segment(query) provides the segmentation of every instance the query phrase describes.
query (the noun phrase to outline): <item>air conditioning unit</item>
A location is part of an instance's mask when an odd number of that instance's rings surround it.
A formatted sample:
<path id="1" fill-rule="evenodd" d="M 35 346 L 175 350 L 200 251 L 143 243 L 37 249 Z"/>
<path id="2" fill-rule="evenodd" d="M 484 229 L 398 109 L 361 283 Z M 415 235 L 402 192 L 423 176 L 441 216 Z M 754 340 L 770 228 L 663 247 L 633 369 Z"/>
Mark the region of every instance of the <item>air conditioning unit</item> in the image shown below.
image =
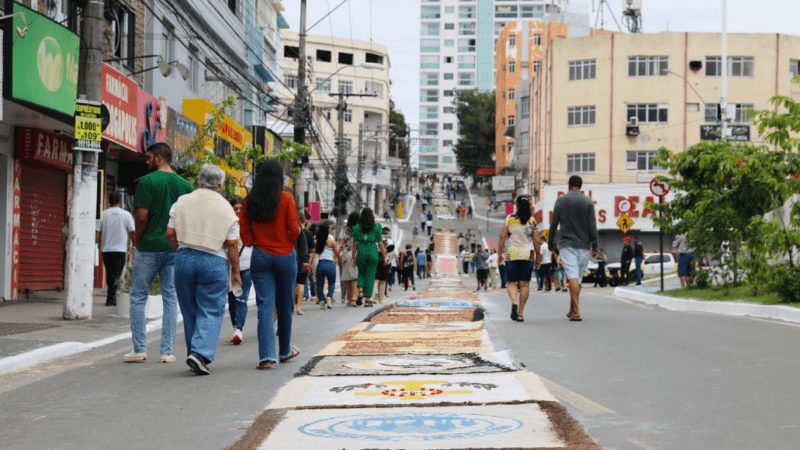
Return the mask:
<path id="1" fill-rule="evenodd" d="M 629 117 L 628 125 L 632 127 L 637 127 L 638 125 L 638 118 L 636 117 L 631 117 L 630 119 Z"/>

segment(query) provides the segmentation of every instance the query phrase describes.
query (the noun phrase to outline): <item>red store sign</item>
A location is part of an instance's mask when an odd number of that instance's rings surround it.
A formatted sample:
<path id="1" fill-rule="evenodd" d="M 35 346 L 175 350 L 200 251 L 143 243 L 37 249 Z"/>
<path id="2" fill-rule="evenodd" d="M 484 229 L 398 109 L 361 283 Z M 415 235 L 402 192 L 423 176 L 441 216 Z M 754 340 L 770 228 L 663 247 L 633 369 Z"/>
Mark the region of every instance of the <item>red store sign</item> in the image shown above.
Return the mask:
<path id="1" fill-rule="evenodd" d="M 103 137 L 132 150 L 137 150 L 139 146 L 138 132 L 138 116 L 137 112 L 139 87 L 134 81 L 107 64 L 103 64 L 102 73 L 102 89 L 101 100 L 110 111 L 110 119 L 108 127 L 103 133 Z"/>
<path id="2" fill-rule="evenodd" d="M 72 154 L 73 140 L 40 130 L 24 128 L 18 128 L 16 138 L 16 154 L 18 159 L 24 159 L 36 161 L 62 170 L 68 172 L 72 171 Z"/>

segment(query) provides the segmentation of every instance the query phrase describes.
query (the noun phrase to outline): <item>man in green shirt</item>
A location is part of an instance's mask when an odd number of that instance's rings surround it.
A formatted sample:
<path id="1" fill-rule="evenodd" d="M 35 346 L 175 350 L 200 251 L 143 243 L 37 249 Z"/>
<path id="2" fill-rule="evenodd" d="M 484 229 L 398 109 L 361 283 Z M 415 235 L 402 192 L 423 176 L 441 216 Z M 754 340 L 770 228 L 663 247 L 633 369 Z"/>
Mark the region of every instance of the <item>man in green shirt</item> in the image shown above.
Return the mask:
<path id="1" fill-rule="evenodd" d="M 165 232 L 169 219 L 169 210 L 180 196 L 194 191 L 191 184 L 173 172 L 170 166 L 172 155 L 172 149 L 165 143 L 157 143 L 147 148 L 147 164 L 153 172 L 141 179 L 137 187 L 134 202 L 135 234 L 133 243 L 137 250 L 133 266 L 130 299 L 130 312 L 133 350 L 124 356 L 124 360 L 130 362 L 141 362 L 147 360 L 146 347 L 146 328 L 145 307 L 152 282 L 156 274 L 160 275 L 163 306 L 161 352 L 161 362 L 167 363 L 175 361 L 172 350 L 176 335 L 177 319 L 177 298 L 174 280 L 175 252 L 168 243 Z"/>

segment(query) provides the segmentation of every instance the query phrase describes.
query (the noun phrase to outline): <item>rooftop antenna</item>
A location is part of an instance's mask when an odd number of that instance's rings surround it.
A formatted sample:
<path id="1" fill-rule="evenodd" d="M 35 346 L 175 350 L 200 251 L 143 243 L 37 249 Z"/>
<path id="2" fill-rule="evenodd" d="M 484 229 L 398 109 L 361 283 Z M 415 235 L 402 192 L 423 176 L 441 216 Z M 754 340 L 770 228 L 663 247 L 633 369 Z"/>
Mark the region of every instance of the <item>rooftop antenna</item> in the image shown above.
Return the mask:
<path id="1" fill-rule="evenodd" d="M 623 0 L 623 20 L 630 33 L 640 33 L 642 30 L 641 11 L 642 7 L 642 0 Z"/>
<path id="2" fill-rule="evenodd" d="M 594 8 L 594 0 L 593 3 L 593 12 L 596 12 L 595 28 L 597 28 L 597 23 L 599 19 L 600 23 L 600 29 L 604 29 L 605 24 L 604 17 L 604 4 L 607 8 L 617 26 L 620 32 L 622 32 L 622 29 L 613 12 L 607 0 L 599 0 L 598 6 L 596 10 Z M 623 0 L 624 3 L 627 0 Z M 640 2 L 642 0 L 636 0 Z M 625 9 L 623 6 L 623 10 Z M 622 4 L 625 5 L 625 3 Z"/>

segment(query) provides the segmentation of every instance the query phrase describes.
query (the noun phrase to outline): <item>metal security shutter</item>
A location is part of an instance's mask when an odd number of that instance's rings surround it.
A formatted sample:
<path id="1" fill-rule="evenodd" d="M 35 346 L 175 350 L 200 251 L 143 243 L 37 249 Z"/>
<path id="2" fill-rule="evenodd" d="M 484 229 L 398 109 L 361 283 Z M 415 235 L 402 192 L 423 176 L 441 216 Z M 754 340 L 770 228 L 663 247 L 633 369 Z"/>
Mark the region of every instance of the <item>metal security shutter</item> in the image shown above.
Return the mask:
<path id="1" fill-rule="evenodd" d="M 63 228 L 66 222 L 67 189 L 67 174 L 62 171 L 36 164 L 21 162 L 21 204 L 19 282 L 20 291 L 29 290 L 33 291 L 62 289 L 64 276 Z"/>

